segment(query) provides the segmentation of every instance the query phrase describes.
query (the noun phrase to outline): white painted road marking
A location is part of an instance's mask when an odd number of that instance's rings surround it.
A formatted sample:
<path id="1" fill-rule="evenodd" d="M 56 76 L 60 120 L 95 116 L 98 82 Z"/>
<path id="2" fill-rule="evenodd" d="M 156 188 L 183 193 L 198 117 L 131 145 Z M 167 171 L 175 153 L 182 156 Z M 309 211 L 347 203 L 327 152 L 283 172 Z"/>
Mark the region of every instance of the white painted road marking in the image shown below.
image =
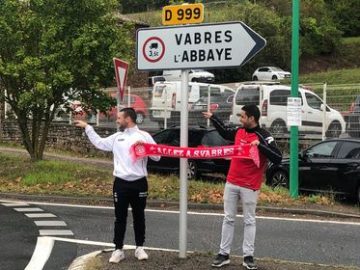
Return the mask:
<path id="1" fill-rule="evenodd" d="M 31 213 L 29 214 L 25 214 L 27 217 L 32 218 L 50 218 L 55 217 L 57 216 L 51 213 Z"/>
<path id="2" fill-rule="evenodd" d="M 2 205 L 7 207 L 22 206 L 29 206 L 29 204 L 22 202 L 17 202 L 13 203 L 2 203 Z"/>
<path id="3" fill-rule="evenodd" d="M 67 226 L 65 222 L 63 221 L 52 221 L 48 220 L 50 221 L 44 220 L 46 221 L 34 221 L 34 223 L 38 226 Z"/>
<path id="4" fill-rule="evenodd" d="M 49 230 L 43 229 L 45 230 L 39 230 L 39 234 L 42 236 L 46 236 L 46 235 L 50 236 L 55 235 L 74 235 L 72 231 L 70 230 Z"/>
<path id="5" fill-rule="evenodd" d="M 323 220 L 307 219 L 293 218 L 273 217 L 261 216 L 257 216 L 256 219 L 277 220 L 285 221 L 302 222 L 324 223 L 333 224 L 351 225 L 360 226 L 360 222 L 335 221 L 331 220 Z M 52 203 L 32 201 L 28 201 L 29 204 L 42 205 L 50 206 L 71 207 L 77 208 L 100 209 L 109 209 L 113 210 L 115 207 L 100 206 L 78 205 L 74 204 L 70 204 Z M 214 216 L 224 216 L 224 214 L 218 213 L 210 213 L 202 212 L 188 211 L 188 215 Z M 168 213 L 179 214 L 179 211 L 167 210 L 163 210 L 148 209 L 144 210 L 147 212 L 164 213 Z M 237 215 L 237 217 L 243 217 L 243 215 Z"/>
<path id="6" fill-rule="evenodd" d="M 54 240 L 50 238 L 46 237 L 38 237 L 36 245 L 35 250 L 30 261 L 26 267 L 25 270 L 42 270 L 51 254 L 54 244 Z"/>
<path id="7" fill-rule="evenodd" d="M 44 210 L 40 208 L 14 208 L 15 211 L 22 212 L 43 212 Z"/>

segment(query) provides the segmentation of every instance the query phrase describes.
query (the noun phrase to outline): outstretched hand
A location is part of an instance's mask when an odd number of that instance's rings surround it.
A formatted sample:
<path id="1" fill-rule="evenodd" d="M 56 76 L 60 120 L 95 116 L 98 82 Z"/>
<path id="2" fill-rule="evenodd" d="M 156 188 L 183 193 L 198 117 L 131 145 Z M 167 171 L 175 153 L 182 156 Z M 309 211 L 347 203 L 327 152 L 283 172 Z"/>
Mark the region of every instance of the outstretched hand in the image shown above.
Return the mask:
<path id="1" fill-rule="evenodd" d="M 86 122 L 82 120 L 75 120 L 74 123 L 76 127 L 84 128 L 88 125 L 87 122 Z"/>
<path id="2" fill-rule="evenodd" d="M 214 113 L 208 112 L 202 112 L 203 116 L 207 119 L 210 119 L 213 114 Z"/>

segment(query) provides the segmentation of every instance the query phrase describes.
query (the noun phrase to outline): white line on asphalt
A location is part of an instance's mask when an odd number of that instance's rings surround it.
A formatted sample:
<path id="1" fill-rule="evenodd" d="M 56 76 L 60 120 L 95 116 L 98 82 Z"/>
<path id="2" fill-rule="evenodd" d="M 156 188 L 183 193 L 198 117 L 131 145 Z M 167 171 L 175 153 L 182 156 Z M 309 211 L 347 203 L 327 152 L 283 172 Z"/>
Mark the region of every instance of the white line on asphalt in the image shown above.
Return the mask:
<path id="1" fill-rule="evenodd" d="M 256 219 L 278 220 L 283 221 L 300 222 L 304 222 L 323 223 L 334 224 L 351 225 L 360 226 L 360 222 L 353 222 L 339 221 L 325 220 L 303 219 L 293 218 L 273 217 L 261 216 L 257 216 Z M 82 205 L 70 204 L 50 203 L 44 202 L 28 201 L 29 204 L 42 205 L 52 206 L 69 207 L 81 208 L 100 209 L 109 209 L 113 210 L 115 207 L 97 206 Z M 212 216 L 224 216 L 223 214 L 217 213 L 213 213 L 199 212 L 189 211 L 188 213 L 189 215 Z M 149 212 L 162 213 L 179 214 L 179 211 L 169 210 L 163 210 L 147 209 L 144 211 Z M 237 217 L 243 217 L 243 215 L 237 215 Z"/>
<path id="2" fill-rule="evenodd" d="M 14 208 L 15 211 L 22 212 L 43 212 L 44 210 L 40 208 Z"/>
<path id="3" fill-rule="evenodd" d="M 60 241 L 74 243 L 88 245 L 102 246 L 106 247 L 110 247 L 114 248 L 116 246 L 112 243 L 102 242 L 86 240 L 77 239 L 73 239 L 57 237 L 49 237 L 52 239 L 56 241 Z M 143 247 L 146 248 L 148 250 L 156 250 L 165 251 L 176 252 L 179 250 L 171 249 L 167 249 L 151 247 Z M 124 245 L 123 249 L 128 250 L 133 250 L 137 247 L 133 245 Z"/>
<path id="4" fill-rule="evenodd" d="M 32 213 L 28 214 L 24 214 L 28 217 L 31 218 L 49 218 L 56 217 L 56 215 L 49 213 Z"/>
<path id="5" fill-rule="evenodd" d="M 3 206 L 11 207 L 20 206 L 29 206 L 29 204 L 22 202 L 19 202 L 15 203 L 2 203 Z"/>
<path id="6" fill-rule="evenodd" d="M 30 261 L 26 267 L 25 270 L 42 270 L 46 263 L 51 253 L 52 249 L 54 245 L 54 240 L 48 237 L 38 237 L 37 240 L 36 246 L 34 252 Z"/>
<path id="7" fill-rule="evenodd" d="M 66 223 L 63 221 L 51 221 L 46 220 L 44 221 L 34 221 L 34 223 L 38 226 L 66 226 Z"/>
<path id="8" fill-rule="evenodd" d="M 39 230 L 39 234 L 42 236 L 46 236 L 63 235 L 74 235 L 72 231 L 70 230 L 49 230 L 43 229 L 45 230 Z"/>

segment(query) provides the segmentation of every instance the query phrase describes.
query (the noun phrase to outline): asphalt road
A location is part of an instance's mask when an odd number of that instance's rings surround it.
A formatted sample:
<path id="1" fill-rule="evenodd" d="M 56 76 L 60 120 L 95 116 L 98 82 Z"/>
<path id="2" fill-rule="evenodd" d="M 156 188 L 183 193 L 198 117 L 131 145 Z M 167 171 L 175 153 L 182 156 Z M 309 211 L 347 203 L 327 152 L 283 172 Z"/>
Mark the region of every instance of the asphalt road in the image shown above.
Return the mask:
<path id="1" fill-rule="evenodd" d="M 282 218 L 258 217 L 257 225 L 256 257 L 267 257 L 301 262 L 320 263 L 334 265 L 360 265 L 359 249 L 360 237 L 360 223 L 305 220 L 295 220 Z M 49 213 L 56 214 L 58 220 L 64 221 L 69 229 L 73 232 L 75 239 L 111 243 L 113 235 L 114 210 L 110 208 L 88 208 L 84 206 L 76 207 L 48 205 L 34 205 Z M 31 258 L 31 252 L 35 249 L 37 231 L 32 220 L 9 208 L 0 207 L 1 218 L 0 222 L 1 234 L 0 249 L 9 251 L 0 255 L 0 261 L 9 263 L 19 260 L 18 267 L 4 268 L 0 269 L 25 269 L 21 267 Z M 188 218 L 188 250 L 217 253 L 218 249 L 222 219 L 221 214 L 207 213 L 189 213 Z M 154 210 L 149 210 L 146 215 L 147 219 L 147 237 L 145 245 L 151 247 L 174 249 L 178 249 L 178 232 L 179 214 L 175 212 L 169 212 Z M 45 268 L 50 270 L 49 265 L 62 265 L 68 263 L 70 259 L 105 247 L 82 244 L 73 244 L 60 241 L 55 241 L 55 247 Z M 241 255 L 242 227 L 242 218 L 238 217 L 232 254 Z M 131 214 L 129 214 L 128 227 L 125 244 L 134 245 L 134 239 L 131 221 Z M 14 248 L 8 250 L 9 242 L 16 243 Z"/>

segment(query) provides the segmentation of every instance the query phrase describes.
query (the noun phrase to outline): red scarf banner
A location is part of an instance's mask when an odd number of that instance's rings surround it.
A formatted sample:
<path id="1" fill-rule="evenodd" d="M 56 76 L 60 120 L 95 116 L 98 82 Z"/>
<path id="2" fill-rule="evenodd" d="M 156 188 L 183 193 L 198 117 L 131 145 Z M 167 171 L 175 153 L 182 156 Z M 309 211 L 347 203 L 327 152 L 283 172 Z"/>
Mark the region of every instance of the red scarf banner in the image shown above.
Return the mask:
<path id="1" fill-rule="evenodd" d="M 253 146 L 249 144 L 243 144 L 227 146 L 211 147 L 198 147 L 194 148 L 188 147 L 177 147 L 165 145 L 157 144 L 140 143 L 132 145 L 130 152 L 131 156 L 135 159 L 142 158 L 146 156 L 164 156 L 178 158 L 203 159 L 231 158 L 251 159 L 258 168 L 260 165 L 259 155 L 257 146 Z"/>

